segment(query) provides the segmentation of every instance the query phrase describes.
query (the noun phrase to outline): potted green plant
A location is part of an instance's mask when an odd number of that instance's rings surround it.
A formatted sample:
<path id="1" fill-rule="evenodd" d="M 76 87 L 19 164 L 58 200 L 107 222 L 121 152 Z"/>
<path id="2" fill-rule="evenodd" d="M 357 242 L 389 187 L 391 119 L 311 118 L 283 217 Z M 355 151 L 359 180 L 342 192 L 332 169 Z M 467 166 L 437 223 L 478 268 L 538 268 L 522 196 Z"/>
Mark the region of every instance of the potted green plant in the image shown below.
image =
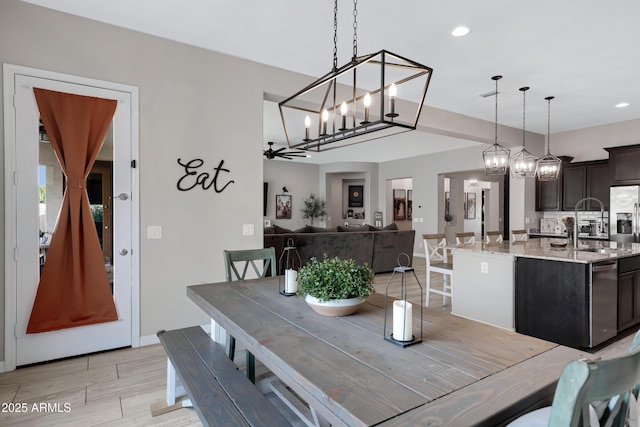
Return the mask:
<path id="1" fill-rule="evenodd" d="M 298 285 L 297 295 L 304 298 L 307 303 L 319 314 L 330 316 L 342 316 L 354 313 L 365 300 L 369 296 L 375 292 L 374 284 L 374 272 L 365 264 L 359 265 L 352 259 L 329 258 L 326 253 L 321 261 L 314 257 L 304 266 L 299 269 L 297 277 Z"/>
<path id="2" fill-rule="evenodd" d="M 315 218 L 321 219 L 326 216 L 326 202 L 318 197 L 311 193 L 309 198 L 303 200 L 304 208 L 300 210 L 303 214 L 303 218 L 311 218 L 311 226 L 313 226 L 314 220 Z"/>

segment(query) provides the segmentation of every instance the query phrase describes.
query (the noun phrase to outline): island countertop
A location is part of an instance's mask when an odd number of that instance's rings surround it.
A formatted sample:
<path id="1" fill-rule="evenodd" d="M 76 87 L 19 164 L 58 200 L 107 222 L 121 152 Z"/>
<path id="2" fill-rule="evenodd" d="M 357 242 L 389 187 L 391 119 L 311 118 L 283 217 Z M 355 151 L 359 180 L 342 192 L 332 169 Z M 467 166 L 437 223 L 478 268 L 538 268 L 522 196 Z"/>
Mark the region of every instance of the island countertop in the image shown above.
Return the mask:
<path id="1" fill-rule="evenodd" d="M 522 242 L 480 243 L 453 245 L 447 245 L 452 250 L 478 252 L 509 255 L 517 257 L 535 258 L 559 261 L 583 263 L 595 263 L 613 259 L 622 258 L 636 255 L 640 255 L 640 243 L 624 243 L 609 241 L 579 240 L 579 245 L 577 249 L 568 244 L 564 247 L 552 247 L 556 245 L 566 243 L 566 239 L 548 238 L 540 238 Z"/>

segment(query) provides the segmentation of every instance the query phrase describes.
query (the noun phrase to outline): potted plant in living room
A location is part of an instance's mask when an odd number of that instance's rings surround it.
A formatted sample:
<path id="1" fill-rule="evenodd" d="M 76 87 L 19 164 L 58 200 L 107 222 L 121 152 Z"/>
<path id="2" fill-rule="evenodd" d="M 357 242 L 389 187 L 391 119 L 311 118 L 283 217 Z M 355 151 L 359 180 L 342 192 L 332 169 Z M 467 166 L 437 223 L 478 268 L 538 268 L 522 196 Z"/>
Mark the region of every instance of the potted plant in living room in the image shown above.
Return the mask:
<path id="1" fill-rule="evenodd" d="M 298 284 L 298 296 L 305 297 L 305 301 L 319 314 L 327 316 L 344 316 L 354 313 L 364 302 L 366 298 L 375 292 L 373 284 L 374 280 L 374 272 L 365 264 L 359 265 L 352 259 L 328 258 L 326 253 L 321 261 L 314 257 L 304 266 L 299 269 L 297 278 Z"/>
<path id="2" fill-rule="evenodd" d="M 326 202 L 318 197 L 311 193 L 309 198 L 303 200 L 304 208 L 300 210 L 303 214 L 303 218 L 311 218 L 311 226 L 315 225 L 314 224 L 314 218 L 323 219 L 326 215 Z"/>

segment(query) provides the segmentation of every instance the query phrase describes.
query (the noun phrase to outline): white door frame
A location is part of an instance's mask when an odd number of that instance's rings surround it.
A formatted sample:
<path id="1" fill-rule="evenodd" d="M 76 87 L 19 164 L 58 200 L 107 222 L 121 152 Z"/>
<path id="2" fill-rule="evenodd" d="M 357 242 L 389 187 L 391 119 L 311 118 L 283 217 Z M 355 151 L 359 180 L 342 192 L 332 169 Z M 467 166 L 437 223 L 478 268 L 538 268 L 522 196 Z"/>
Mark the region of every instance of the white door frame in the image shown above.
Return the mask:
<path id="1" fill-rule="evenodd" d="M 4 340 L 5 344 L 4 367 L 0 361 L 0 372 L 14 370 L 16 366 L 16 339 L 15 326 L 17 322 L 16 301 L 17 271 L 16 262 L 18 242 L 15 228 L 17 211 L 16 206 L 17 195 L 15 182 L 17 178 L 15 149 L 16 143 L 16 113 L 14 107 L 13 87 L 16 75 L 23 75 L 119 91 L 129 93 L 131 100 L 131 143 L 132 159 L 138 160 L 139 154 L 139 108 L 138 87 L 98 80 L 4 63 L 3 68 L 4 115 L 4 147 L 5 163 L 4 168 L 5 192 L 5 321 Z M 132 169 L 132 188 L 131 207 L 132 211 L 131 274 L 131 309 L 131 339 L 132 347 L 138 347 L 140 343 L 140 311 L 139 297 L 140 293 L 139 220 L 139 173 L 137 167 Z"/>

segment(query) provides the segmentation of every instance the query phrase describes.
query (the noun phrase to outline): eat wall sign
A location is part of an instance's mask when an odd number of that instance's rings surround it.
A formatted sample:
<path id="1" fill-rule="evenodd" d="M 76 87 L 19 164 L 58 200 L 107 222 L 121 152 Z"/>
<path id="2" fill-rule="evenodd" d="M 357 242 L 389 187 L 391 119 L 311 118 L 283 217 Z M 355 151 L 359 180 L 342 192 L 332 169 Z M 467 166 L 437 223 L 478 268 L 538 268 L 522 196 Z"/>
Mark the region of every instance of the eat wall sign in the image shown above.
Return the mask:
<path id="1" fill-rule="evenodd" d="M 184 170 L 184 174 L 177 182 L 177 188 L 181 191 L 188 191 L 196 187 L 201 186 L 203 190 L 207 190 L 213 187 L 215 193 L 221 193 L 231 184 L 235 182 L 232 180 L 225 180 L 225 174 L 231 173 L 229 169 L 224 168 L 224 160 L 220 160 L 218 166 L 213 168 L 211 174 L 204 165 L 204 160 L 200 159 L 195 159 L 184 162 L 178 157 L 177 162 Z"/>

